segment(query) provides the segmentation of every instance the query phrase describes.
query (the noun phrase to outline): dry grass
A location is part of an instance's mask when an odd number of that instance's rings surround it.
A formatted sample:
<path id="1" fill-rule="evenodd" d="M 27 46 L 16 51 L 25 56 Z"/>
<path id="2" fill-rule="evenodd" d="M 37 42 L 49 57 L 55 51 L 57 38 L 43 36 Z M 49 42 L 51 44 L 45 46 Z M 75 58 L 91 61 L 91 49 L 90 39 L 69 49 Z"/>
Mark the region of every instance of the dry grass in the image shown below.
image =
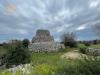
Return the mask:
<path id="1" fill-rule="evenodd" d="M 73 50 L 75 51 L 70 51 L 66 53 L 61 56 L 62 58 L 71 59 L 80 59 L 84 57 L 87 57 L 87 55 L 81 53 L 77 50 Z"/>

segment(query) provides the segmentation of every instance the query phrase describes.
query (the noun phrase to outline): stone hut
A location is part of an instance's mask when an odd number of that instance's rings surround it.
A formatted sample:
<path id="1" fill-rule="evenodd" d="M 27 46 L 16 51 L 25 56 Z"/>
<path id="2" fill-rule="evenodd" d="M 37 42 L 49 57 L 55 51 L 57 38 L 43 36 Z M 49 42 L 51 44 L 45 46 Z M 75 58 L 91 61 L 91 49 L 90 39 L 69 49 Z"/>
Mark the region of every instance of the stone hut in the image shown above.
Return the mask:
<path id="1" fill-rule="evenodd" d="M 47 30 L 39 29 L 38 31 L 37 29 L 36 35 L 37 36 L 33 37 L 32 41 L 29 46 L 29 50 L 35 52 L 56 52 L 66 47 L 63 46 L 65 45 L 58 43 L 60 42 L 55 42 L 53 36 L 51 36 L 50 32 Z"/>
<path id="2" fill-rule="evenodd" d="M 48 30 L 44 30 L 41 29 L 37 30 L 36 35 L 34 38 L 33 36 L 32 43 L 41 42 L 53 42 L 54 40 L 53 36 L 51 36 L 49 31 Z"/>

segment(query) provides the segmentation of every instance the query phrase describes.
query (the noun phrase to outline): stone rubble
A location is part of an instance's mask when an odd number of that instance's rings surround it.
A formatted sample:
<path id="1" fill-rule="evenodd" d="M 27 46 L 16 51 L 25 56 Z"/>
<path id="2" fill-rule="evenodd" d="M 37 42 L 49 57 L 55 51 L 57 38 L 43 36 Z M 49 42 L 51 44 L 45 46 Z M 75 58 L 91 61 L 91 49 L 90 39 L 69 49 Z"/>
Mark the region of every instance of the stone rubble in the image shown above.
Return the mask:
<path id="1" fill-rule="evenodd" d="M 31 73 L 31 69 L 33 68 L 31 64 L 23 64 L 25 65 L 21 65 L 11 68 L 10 68 L 5 71 L 12 72 L 12 75 L 16 75 L 17 71 L 23 72 L 22 73 L 22 75 L 30 75 Z"/>
<path id="2" fill-rule="evenodd" d="M 100 56 L 100 49 L 93 48 L 89 48 L 87 49 L 86 50 L 87 54 L 93 55 Z"/>

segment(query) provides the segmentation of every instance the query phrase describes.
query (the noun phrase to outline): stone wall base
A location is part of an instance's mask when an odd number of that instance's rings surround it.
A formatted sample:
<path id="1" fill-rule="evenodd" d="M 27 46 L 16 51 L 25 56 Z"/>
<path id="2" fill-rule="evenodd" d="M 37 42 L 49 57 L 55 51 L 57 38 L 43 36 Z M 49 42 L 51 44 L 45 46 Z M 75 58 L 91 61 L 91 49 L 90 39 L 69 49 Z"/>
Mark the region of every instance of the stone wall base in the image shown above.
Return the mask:
<path id="1" fill-rule="evenodd" d="M 60 50 L 65 48 L 65 46 L 64 45 L 59 43 L 60 42 L 40 42 L 36 43 L 31 43 L 29 46 L 29 50 L 33 52 L 56 52 Z"/>

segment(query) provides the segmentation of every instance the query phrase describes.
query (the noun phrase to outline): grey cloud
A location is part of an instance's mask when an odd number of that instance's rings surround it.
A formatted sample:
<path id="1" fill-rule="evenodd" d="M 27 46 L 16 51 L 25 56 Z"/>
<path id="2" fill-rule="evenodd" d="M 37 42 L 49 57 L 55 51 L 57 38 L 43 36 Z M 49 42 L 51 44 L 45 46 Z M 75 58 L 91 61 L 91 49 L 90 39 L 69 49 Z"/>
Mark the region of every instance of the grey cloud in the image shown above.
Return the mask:
<path id="1" fill-rule="evenodd" d="M 2 5 L 2 8 L 0 8 L 0 34 L 4 33 L 5 35 L 7 33 L 12 34 L 18 35 L 16 34 L 22 31 L 22 33 L 27 32 L 29 32 L 24 34 L 24 35 L 34 33 L 35 30 L 39 28 L 46 28 L 50 30 L 56 36 L 58 36 L 59 33 L 70 31 L 75 31 L 76 29 L 77 28 L 83 25 L 87 25 L 86 26 L 94 24 L 94 22 L 99 21 L 100 17 L 99 12 L 100 14 L 100 9 L 97 7 L 90 7 L 90 0 L 18 0 L 12 1 L 4 2 L 4 0 L 0 0 L 0 5 Z M 4 12 L 5 5 L 9 2 L 14 3 L 16 7 L 16 11 L 15 12 L 10 14 L 11 15 L 5 15 Z"/>

